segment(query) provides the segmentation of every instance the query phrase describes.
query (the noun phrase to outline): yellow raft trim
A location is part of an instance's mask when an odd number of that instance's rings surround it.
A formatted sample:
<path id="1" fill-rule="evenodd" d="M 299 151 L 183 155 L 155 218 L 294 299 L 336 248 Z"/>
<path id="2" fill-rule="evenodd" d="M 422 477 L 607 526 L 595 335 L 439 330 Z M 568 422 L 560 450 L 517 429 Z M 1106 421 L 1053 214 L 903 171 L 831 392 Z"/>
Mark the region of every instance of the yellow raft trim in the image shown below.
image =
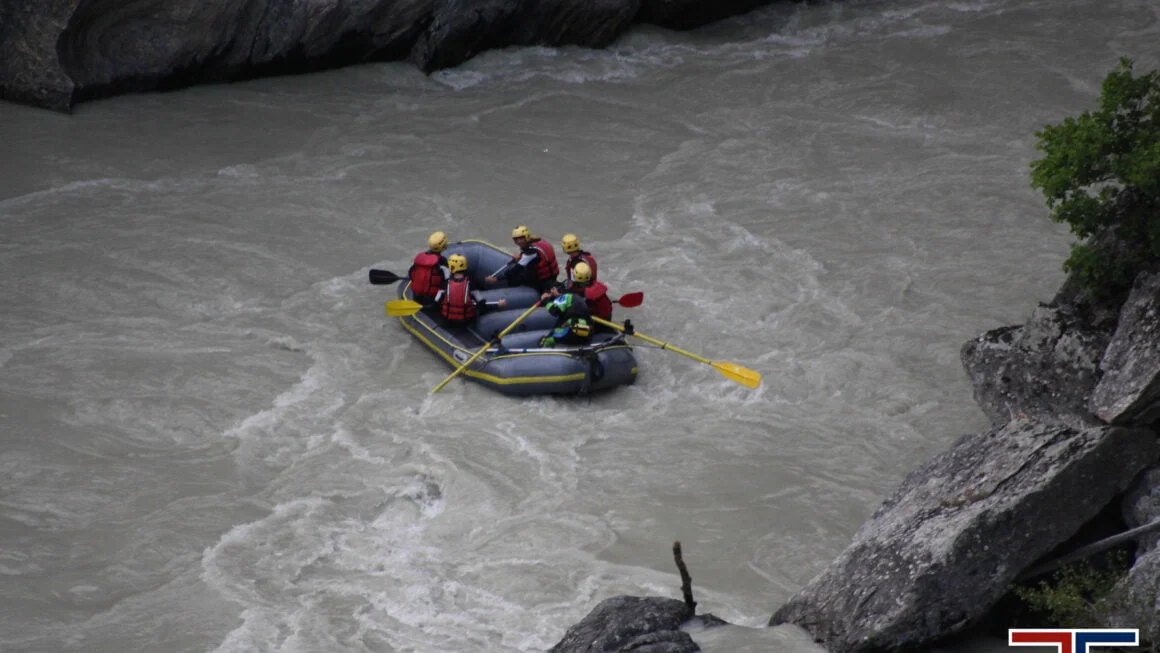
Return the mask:
<path id="1" fill-rule="evenodd" d="M 431 335 L 439 339 L 453 349 L 469 354 L 476 353 L 463 348 L 448 340 L 429 326 L 413 316 L 399 316 L 399 320 L 403 327 L 426 345 L 430 349 L 456 368 L 463 364 L 445 353 L 443 349 L 433 343 L 415 328 L 408 324 L 408 319 L 420 325 Z M 581 373 L 565 375 L 530 377 L 515 377 L 505 378 L 468 369 L 463 374 L 492 383 L 502 385 L 525 383 L 551 383 L 584 380 L 587 374 Z M 502 358 L 521 356 L 542 356 L 547 355 L 570 356 L 567 352 L 562 351 L 558 353 L 549 352 L 506 354 L 494 356 L 491 360 Z M 464 242 L 477 242 L 499 249 L 501 249 L 485 241 L 472 239 Z M 622 348 L 631 349 L 627 344 L 606 349 Z M 410 284 L 409 279 L 403 289 L 404 296 Z M 634 376 L 638 371 L 635 367 L 630 371 Z"/>

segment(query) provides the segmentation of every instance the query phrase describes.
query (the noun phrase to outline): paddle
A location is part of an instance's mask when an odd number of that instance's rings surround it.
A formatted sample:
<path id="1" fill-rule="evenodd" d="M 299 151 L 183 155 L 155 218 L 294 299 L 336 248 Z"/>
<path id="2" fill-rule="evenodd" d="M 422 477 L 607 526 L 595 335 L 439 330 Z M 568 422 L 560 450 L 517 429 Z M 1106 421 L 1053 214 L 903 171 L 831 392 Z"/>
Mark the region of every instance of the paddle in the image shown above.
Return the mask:
<path id="1" fill-rule="evenodd" d="M 378 285 L 390 285 L 401 279 L 400 277 L 392 272 L 384 270 L 370 269 L 369 274 L 369 280 L 371 284 Z"/>
<path id="2" fill-rule="evenodd" d="M 538 302 L 530 307 L 506 328 L 490 340 L 477 352 L 437 386 L 431 390 L 431 394 L 436 393 L 467 368 L 473 362 L 490 348 L 493 342 L 500 340 L 515 328 L 521 322 L 542 305 Z"/>
<path id="3" fill-rule="evenodd" d="M 678 348 L 661 341 L 626 328 L 612 322 L 593 316 L 593 320 L 598 323 L 639 338 L 695 360 L 712 366 L 727 378 L 750 388 L 757 388 L 761 382 L 761 374 L 757 372 L 733 363 L 712 361 L 705 358 Z"/>
<path id="4" fill-rule="evenodd" d="M 626 308 L 633 307 L 637 307 L 642 305 L 644 293 L 639 291 L 637 292 L 628 293 L 615 300 L 612 300 L 612 303 L 616 303 Z"/>
<path id="5" fill-rule="evenodd" d="M 422 309 L 422 305 L 415 301 L 405 300 L 396 300 L 388 301 L 385 306 L 387 315 L 391 317 L 396 317 L 413 315 Z"/>

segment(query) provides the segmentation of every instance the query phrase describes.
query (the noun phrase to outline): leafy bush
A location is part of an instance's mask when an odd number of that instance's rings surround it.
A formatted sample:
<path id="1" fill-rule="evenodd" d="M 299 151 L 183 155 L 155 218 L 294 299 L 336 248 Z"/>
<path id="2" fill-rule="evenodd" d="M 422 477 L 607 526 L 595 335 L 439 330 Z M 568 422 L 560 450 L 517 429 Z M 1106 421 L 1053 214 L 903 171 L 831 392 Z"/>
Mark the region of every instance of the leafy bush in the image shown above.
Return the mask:
<path id="1" fill-rule="evenodd" d="M 1111 599 L 1111 591 L 1130 567 L 1129 556 L 1121 551 L 1108 555 L 1101 569 L 1094 567 L 1086 559 L 1064 567 L 1053 574 L 1049 581 L 1041 581 L 1034 585 L 1013 588 L 1015 595 L 1024 602 L 1033 617 L 1032 621 L 1039 627 L 1106 627 L 1105 602 Z"/>
<path id="2" fill-rule="evenodd" d="M 1160 262 L 1160 70 L 1133 77 L 1131 60 L 1123 57 L 1116 68 L 1103 80 L 1098 111 L 1085 111 L 1076 118 L 1066 118 L 1062 124 L 1048 125 L 1036 133 L 1038 150 L 1045 155 L 1032 163 L 1032 187 L 1043 192 L 1054 221 L 1067 224 L 1081 242 L 1074 244 L 1063 268 L 1095 294 L 1102 295 L 1130 286 L 1138 271 Z"/>

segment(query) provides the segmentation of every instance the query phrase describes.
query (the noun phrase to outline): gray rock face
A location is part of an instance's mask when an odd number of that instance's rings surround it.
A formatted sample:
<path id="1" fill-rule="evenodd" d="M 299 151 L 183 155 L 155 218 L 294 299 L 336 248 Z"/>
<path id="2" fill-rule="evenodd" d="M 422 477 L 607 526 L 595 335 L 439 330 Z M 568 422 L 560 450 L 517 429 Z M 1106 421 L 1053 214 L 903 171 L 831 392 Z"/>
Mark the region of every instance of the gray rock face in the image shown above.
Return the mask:
<path id="1" fill-rule="evenodd" d="M 431 19 L 433 0 L 319 0 L 311 2 L 277 2 L 273 0 L 138 1 L 102 0 L 72 0 L 76 6 L 68 18 L 67 26 L 59 35 L 59 63 L 74 84 L 76 101 L 132 89 L 168 88 L 200 81 L 229 81 L 275 72 L 304 71 L 327 67 L 348 56 L 353 61 L 368 58 L 405 55 Z"/>
<path id="2" fill-rule="evenodd" d="M 1140 475 L 1126 495 L 1123 502 L 1123 514 L 1125 523 L 1130 529 L 1155 522 L 1160 519 L 1160 467 L 1153 467 Z M 1137 541 L 1143 551 L 1152 550 L 1160 540 L 1160 533 L 1152 533 L 1141 538 Z"/>
<path id="3" fill-rule="evenodd" d="M 1100 363 L 1100 368 L 1103 374 L 1091 397 L 1089 405 L 1091 412 L 1106 422 L 1116 424 L 1149 424 L 1160 419 L 1160 273 L 1139 275 L 1121 310 L 1117 326 Z"/>
<path id="4" fill-rule="evenodd" d="M 976 623 L 1001 596 L 1020 572 L 1072 535 L 1130 483 L 1139 471 L 1154 462 L 1160 449 L 1151 430 L 1112 427 L 1080 428 L 1016 419 L 1000 429 L 962 438 L 950 449 L 910 475 L 855 536 L 853 544 L 828 568 L 775 612 L 769 624 L 795 623 L 809 631 L 827 648 L 838 653 L 897 650 L 924 646 Z"/>
<path id="5" fill-rule="evenodd" d="M 515 45 L 606 47 L 637 21 L 688 29 L 765 4 L 774 0 L 309 0 L 40 0 L 36 2 L 0 1 L 0 98 L 66 111 L 77 101 L 129 91 L 175 88 L 196 83 L 238 80 L 263 75 L 302 72 L 362 62 L 409 59 L 426 72 L 456 65 L 486 49 Z"/>
<path id="6" fill-rule="evenodd" d="M 745 12 L 767 3 L 767 0 L 718 0 L 714 2 L 705 2 L 701 0 L 642 0 L 640 20 L 672 29 L 690 29 L 720 19 Z"/>
<path id="7" fill-rule="evenodd" d="M 0 98 L 12 100 L 56 110 L 68 110 L 72 105 L 72 96 L 75 85 L 62 66 L 56 50 L 57 42 L 79 0 L 41 0 L 37 2 L 0 2 Z"/>
<path id="8" fill-rule="evenodd" d="M 1106 607 L 1110 611 L 1107 626 L 1114 628 L 1139 628 L 1141 640 L 1157 645 L 1160 641 L 1160 593 L 1160 548 L 1156 548 L 1137 558 L 1127 577 L 1122 580 L 1112 592 Z"/>
<path id="9" fill-rule="evenodd" d="M 1105 323 L 1093 324 L 1080 308 L 1065 302 L 1058 302 L 1054 305 L 1039 305 L 1025 325 L 995 329 L 965 344 L 961 351 L 961 359 L 974 387 L 975 399 L 996 427 L 1021 415 L 1036 421 L 1065 424 L 1081 428 L 1097 424 L 1097 420 L 1088 408 L 1088 399 L 1099 378 L 1099 362 L 1111 336 L 1111 327 Z"/>
<path id="10" fill-rule="evenodd" d="M 411 60 L 426 73 L 457 64 L 484 50 L 512 45 L 577 45 L 596 48 L 608 45 L 630 26 L 639 9 L 640 0 L 444 0 L 436 9 L 433 21 L 419 39 L 411 54 Z"/>
<path id="11" fill-rule="evenodd" d="M 581 621 L 569 629 L 562 640 L 551 649 L 549 653 L 692 653 L 701 650 L 688 634 L 678 629 L 694 615 L 683 601 L 656 597 L 645 598 L 626 596 L 619 596 L 604 600 Z"/>

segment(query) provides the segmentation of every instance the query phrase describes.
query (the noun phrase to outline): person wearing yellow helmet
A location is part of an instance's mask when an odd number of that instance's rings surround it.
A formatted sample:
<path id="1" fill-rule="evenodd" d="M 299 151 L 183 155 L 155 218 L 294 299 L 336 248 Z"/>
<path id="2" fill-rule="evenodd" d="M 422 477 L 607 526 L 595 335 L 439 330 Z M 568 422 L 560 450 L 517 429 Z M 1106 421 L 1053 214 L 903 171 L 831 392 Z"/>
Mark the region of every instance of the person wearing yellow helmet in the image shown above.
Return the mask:
<path id="1" fill-rule="evenodd" d="M 435 297 L 450 275 L 447 258 L 442 255 L 448 244 L 447 235 L 441 231 L 436 231 L 429 236 L 427 250 L 417 255 L 408 271 L 408 276 L 411 283 L 410 287 L 415 301 L 425 305 L 435 301 Z"/>
<path id="2" fill-rule="evenodd" d="M 572 283 L 568 289 L 569 292 L 583 296 L 592 315 L 608 321 L 612 321 L 612 302 L 607 295 L 607 286 L 603 283 L 595 280 L 594 270 L 585 262 L 581 261 L 574 266 Z"/>
<path id="3" fill-rule="evenodd" d="M 576 265 L 581 262 L 586 262 L 591 269 L 591 281 L 597 280 L 597 264 L 593 255 L 589 252 L 581 249 L 581 244 L 579 238 L 573 234 L 566 234 L 562 240 L 562 248 L 568 256 L 565 266 L 565 273 L 566 281 L 570 281 L 574 280 L 573 271 Z"/>
<path id="4" fill-rule="evenodd" d="M 489 283 L 493 284 L 506 279 L 510 285 L 530 285 L 542 293 L 546 292 L 555 285 L 559 271 L 555 250 L 549 242 L 533 235 L 526 226 L 521 225 L 512 230 L 512 240 L 521 251 L 518 255 L 494 273 L 484 279 Z"/>
<path id="5" fill-rule="evenodd" d="M 466 326 L 488 307 L 492 306 L 501 307 L 506 305 L 506 300 L 501 299 L 493 303 L 485 302 L 479 292 L 471 288 L 471 280 L 467 273 L 469 265 L 466 257 L 461 254 L 454 254 L 447 260 L 451 274 L 446 283 L 445 287 L 438 291 L 434 301 L 439 304 L 440 310 L 445 326 Z"/>

